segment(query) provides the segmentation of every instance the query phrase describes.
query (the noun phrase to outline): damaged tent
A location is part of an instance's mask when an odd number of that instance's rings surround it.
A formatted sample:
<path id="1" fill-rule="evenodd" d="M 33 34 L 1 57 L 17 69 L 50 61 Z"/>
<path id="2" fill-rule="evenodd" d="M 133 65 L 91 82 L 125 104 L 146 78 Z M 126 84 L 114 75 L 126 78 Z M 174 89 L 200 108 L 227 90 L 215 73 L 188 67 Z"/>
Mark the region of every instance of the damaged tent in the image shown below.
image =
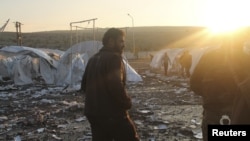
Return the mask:
<path id="1" fill-rule="evenodd" d="M 74 45 L 66 51 L 64 51 L 49 49 L 34 48 L 22 46 L 7 46 L 1 49 L 0 50 L 0 81 L 4 81 L 8 79 L 14 82 L 15 85 L 25 85 L 37 83 L 43 83 L 48 85 L 52 85 L 65 86 L 70 84 L 72 85 L 76 85 L 80 84 L 84 70 L 89 58 L 97 52 L 102 47 L 102 43 L 98 41 L 86 41 Z M 124 57 L 124 61 L 126 65 L 127 75 L 127 80 L 135 82 L 142 81 L 141 77 L 128 63 Z"/>
<path id="2" fill-rule="evenodd" d="M 3 78 L 7 78 L 11 79 L 14 83 L 16 85 L 24 85 L 31 84 L 35 81 L 34 80 L 40 77 L 44 80 L 46 84 L 53 84 L 54 82 L 54 73 L 56 69 L 56 65 L 57 61 L 55 60 L 46 53 L 45 52 L 38 49 L 28 47 L 20 46 L 8 46 L 6 47 L 5 47 L 0 50 L 1 54 L 1 58 L 0 62 L 1 66 L 0 76 Z"/>
<path id="3" fill-rule="evenodd" d="M 99 41 L 86 41 L 74 45 L 70 48 L 64 53 L 59 61 L 59 63 L 56 75 L 56 82 L 54 82 L 58 85 L 67 85 L 71 84 L 76 85 L 80 83 L 82 78 L 82 76 L 89 58 L 99 51 L 102 47 L 103 46 L 101 42 Z M 142 79 L 140 75 L 130 66 L 126 60 L 124 56 L 124 61 L 126 66 L 127 78 L 128 81 L 139 82 L 137 81 L 142 81 Z"/>
<path id="4" fill-rule="evenodd" d="M 65 51 L 65 52 L 61 57 L 61 58 L 58 63 L 59 64 L 57 68 L 56 78 L 55 83 L 57 85 L 61 85 L 78 84 L 81 82 L 82 76 L 89 58 L 97 52 L 98 52 L 101 47 L 102 47 L 102 43 L 98 41 L 86 41 L 73 45 L 72 47 Z"/>

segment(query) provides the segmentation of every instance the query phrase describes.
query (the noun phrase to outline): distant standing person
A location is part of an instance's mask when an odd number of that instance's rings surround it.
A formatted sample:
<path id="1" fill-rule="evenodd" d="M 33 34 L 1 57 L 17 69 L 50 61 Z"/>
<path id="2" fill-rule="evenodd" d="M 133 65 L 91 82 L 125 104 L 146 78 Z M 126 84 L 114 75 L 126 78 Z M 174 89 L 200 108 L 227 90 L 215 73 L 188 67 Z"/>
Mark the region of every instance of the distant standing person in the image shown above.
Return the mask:
<path id="1" fill-rule="evenodd" d="M 182 75 L 182 76 L 187 77 L 189 78 L 190 76 L 190 70 L 192 63 L 192 56 L 189 52 L 188 50 L 185 50 L 180 58 L 181 71 Z"/>
<path id="2" fill-rule="evenodd" d="M 163 60 L 164 72 L 165 76 L 169 75 L 168 74 L 168 65 L 171 64 L 169 57 L 166 51 L 164 54 Z"/>
<path id="3" fill-rule="evenodd" d="M 151 62 L 153 59 L 154 55 L 153 54 L 149 54 L 150 60 Z"/>
<path id="4" fill-rule="evenodd" d="M 91 126 L 93 141 L 140 141 L 134 124 L 129 115 L 128 110 L 132 107 L 131 99 L 127 93 L 125 88 L 126 82 L 126 76 L 125 65 L 123 62 L 122 54 L 125 46 L 125 34 L 122 30 L 114 28 L 110 28 L 104 35 L 102 40 L 103 44 L 103 48 L 97 53 L 89 60 L 84 73 L 81 86 L 81 90 L 85 93 L 85 108 L 84 112 Z"/>

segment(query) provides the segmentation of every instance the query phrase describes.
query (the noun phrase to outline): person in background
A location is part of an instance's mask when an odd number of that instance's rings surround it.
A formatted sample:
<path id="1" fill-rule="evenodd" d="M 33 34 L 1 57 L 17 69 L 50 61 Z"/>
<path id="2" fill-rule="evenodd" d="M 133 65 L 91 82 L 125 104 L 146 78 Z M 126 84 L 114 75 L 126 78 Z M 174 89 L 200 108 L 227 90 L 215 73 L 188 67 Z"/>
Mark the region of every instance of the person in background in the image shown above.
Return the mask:
<path id="1" fill-rule="evenodd" d="M 166 77 L 168 74 L 168 65 L 171 64 L 169 57 L 167 53 L 168 52 L 165 52 L 163 58 L 163 59 L 164 73 Z"/>
<path id="2" fill-rule="evenodd" d="M 192 63 L 192 56 L 189 52 L 188 50 L 185 50 L 180 58 L 181 72 L 183 77 L 188 77 L 189 79 L 190 75 L 190 70 Z"/>
<path id="3" fill-rule="evenodd" d="M 126 76 L 125 65 L 123 62 L 122 54 L 125 46 L 125 34 L 122 30 L 115 28 L 109 28 L 104 35 L 102 40 L 103 44 L 103 48 L 97 53 L 89 59 L 82 79 L 81 88 L 85 95 L 85 108 L 84 112 L 91 126 L 92 135 L 93 141 L 140 141 L 134 124 L 129 115 L 128 110 L 132 107 L 131 99 L 127 93 L 125 88 L 126 84 Z"/>
<path id="4" fill-rule="evenodd" d="M 150 59 L 150 61 L 152 61 L 154 56 L 154 55 L 150 53 L 149 55 Z"/>

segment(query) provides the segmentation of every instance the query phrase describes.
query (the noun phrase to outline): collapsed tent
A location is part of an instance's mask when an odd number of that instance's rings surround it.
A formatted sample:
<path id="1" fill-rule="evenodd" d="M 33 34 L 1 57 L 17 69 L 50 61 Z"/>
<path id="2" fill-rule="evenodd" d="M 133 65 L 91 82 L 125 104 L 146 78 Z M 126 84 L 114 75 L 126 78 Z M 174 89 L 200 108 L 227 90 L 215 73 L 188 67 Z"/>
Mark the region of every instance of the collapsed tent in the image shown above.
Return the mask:
<path id="1" fill-rule="evenodd" d="M 76 85 L 81 82 L 82 76 L 89 58 L 90 57 L 99 51 L 102 46 L 102 43 L 98 41 L 85 41 L 87 42 L 82 42 L 73 46 L 64 52 L 59 50 L 35 48 L 20 46 L 8 46 L 0 49 L 0 82 L 7 78 L 14 82 L 15 85 L 24 85 L 36 83 L 41 82 L 35 80 L 42 80 L 42 83 L 52 85 Z M 141 77 L 127 62 L 124 57 L 124 61 L 126 65 L 127 76 L 127 80 L 135 82 L 142 81 Z"/>
<path id="2" fill-rule="evenodd" d="M 47 54 L 42 51 L 41 50 L 28 47 L 20 46 L 8 46 L 6 47 L 5 47 L 0 50 L 1 54 L 1 56 L 0 63 L 2 68 L 0 72 L 0 75 L 4 78 L 9 78 L 14 81 L 15 86 L 16 85 L 24 85 L 33 83 L 33 81 L 37 78 L 42 77 L 46 84 L 53 84 L 54 82 L 54 73 L 56 69 L 56 61 Z"/>

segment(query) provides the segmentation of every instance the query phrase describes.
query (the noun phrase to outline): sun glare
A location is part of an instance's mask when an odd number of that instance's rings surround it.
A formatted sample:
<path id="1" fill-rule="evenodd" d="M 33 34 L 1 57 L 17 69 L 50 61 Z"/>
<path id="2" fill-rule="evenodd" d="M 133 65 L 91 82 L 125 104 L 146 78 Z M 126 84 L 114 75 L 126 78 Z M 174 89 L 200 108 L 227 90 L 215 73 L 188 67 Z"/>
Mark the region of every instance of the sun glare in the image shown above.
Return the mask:
<path id="1" fill-rule="evenodd" d="M 246 1 L 239 0 L 237 1 L 220 0 L 220 1 L 217 0 L 215 1 L 212 0 L 207 3 L 206 4 L 205 16 L 204 17 L 205 21 L 205 26 L 208 27 L 209 31 L 213 34 L 217 34 L 230 32 L 234 31 L 243 26 L 247 26 L 250 22 L 249 18 L 248 9 Z"/>
<path id="2" fill-rule="evenodd" d="M 236 25 L 231 24 L 230 26 L 230 24 L 226 25 L 224 24 L 220 25 L 222 24 L 219 24 L 215 25 L 209 25 L 208 28 L 210 33 L 215 34 L 223 34 L 232 32 L 238 29 L 244 25 L 240 25 L 234 24 Z"/>

